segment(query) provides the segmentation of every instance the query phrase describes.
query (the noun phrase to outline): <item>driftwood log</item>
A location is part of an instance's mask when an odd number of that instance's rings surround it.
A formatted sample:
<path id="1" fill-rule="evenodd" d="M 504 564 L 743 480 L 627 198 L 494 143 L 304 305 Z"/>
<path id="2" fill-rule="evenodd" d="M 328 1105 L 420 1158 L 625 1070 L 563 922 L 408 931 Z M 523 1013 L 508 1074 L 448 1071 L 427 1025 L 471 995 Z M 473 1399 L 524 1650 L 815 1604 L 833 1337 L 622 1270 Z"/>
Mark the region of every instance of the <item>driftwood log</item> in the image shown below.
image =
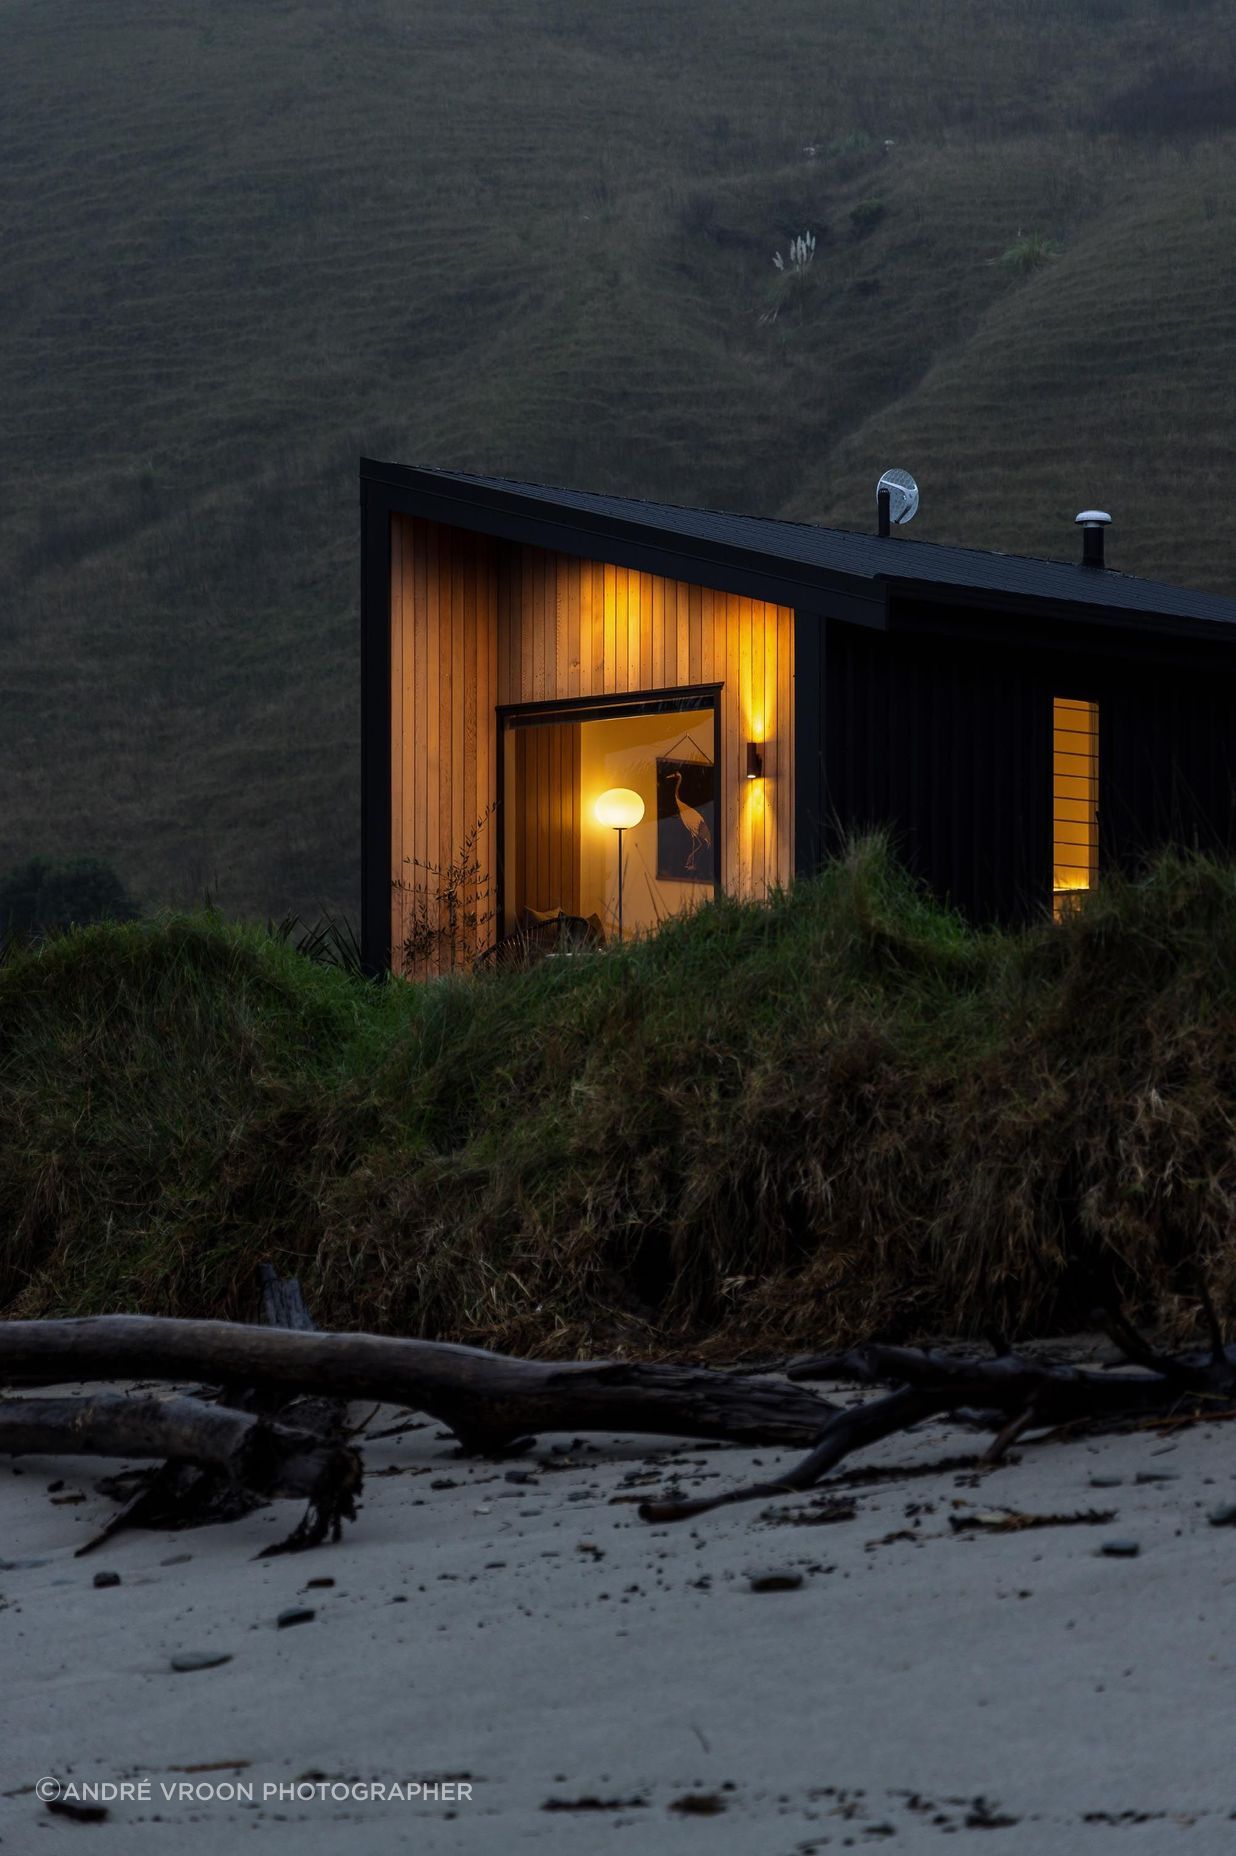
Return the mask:
<path id="1" fill-rule="evenodd" d="M 123 1479 L 101 1484 L 101 1490 L 117 1494 L 124 1504 L 99 1532 L 77 1550 L 79 1555 L 90 1552 L 126 1529 L 138 1527 L 165 1529 L 201 1526 L 238 1519 L 264 1503 L 271 1491 L 243 1477 L 241 1463 L 216 1464 L 197 1455 L 170 1454 L 158 1468 L 128 1473 Z M 327 1444 L 343 1444 L 346 1435 L 347 1405 L 343 1400 L 300 1397 L 282 1387 L 225 1385 L 212 1395 L 210 1403 L 269 1419 L 279 1417 Z M 296 1278 L 281 1279 L 270 1262 L 258 1264 L 259 1318 L 266 1326 L 311 1332 L 315 1328 Z M 320 1510 L 312 1505 L 286 1546 L 315 1544 L 320 1535 Z M 118 1453 L 135 1456 L 146 1454 L 135 1450 Z"/>
<path id="2" fill-rule="evenodd" d="M 792 1361 L 784 1379 L 670 1363 L 526 1361 L 468 1346 L 315 1330 L 296 1288 L 265 1268 L 262 1281 L 267 1326 L 125 1315 L 0 1324 L 0 1384 L 21 1385 L 108 1378 L 202 1382 L 223 1388 L 216 1401 L 175 1397 L 0 1398 L 0 1451 L 166 1457 L 152 1487 L 169 1478 L 173 1507 L 200 1483 L 212 1519 L 228 1518 L 272 1494 L 307 1494 L 310 1511 L 286 1547 L 316 1542 L 353 1514 L 362 1463 L 345 1438 L 347 1400 L 362 1399 L 420 1410 L 448 1425 L 466 1450 L 494 1452 L 538 1431 L 610 1431 L 725 1440 L 747 1445 L 810 1447 L 798 1463 L 777 1477 L 703 1499 L 647 1501 L 639 1513 L 653 1523 L 688 1519 L 730 1504 L 809 1490 L 854 1451 L 946 1412 L 997 1432 L 982 1461 L 991 1464 L 1028 1431 L 1236 1414 L 1236 1348 L 1227 1347 L 1208 1299 L 1209 1352 L 1168 1354 L 1151 1347 L 1118 1313 L 1104 1319 L 1123 1356 L 1116 1372 L 1033 1360 L 998 1342 L 994 1360 L 878 1344 Z M 883 1395 L 841 1408 L 803 1384 L 821 1379 L 893 1388 Z M 99 1539 L 137 1518 L 161 1524 L 146 1490 L 147 1511 L 118 1516 Z"/>
<path id="3" fill-rule="evenodd" d="M 803 1385 L 703 1367 L 634 1362 L 545 1362 L 520 1359 L 462 1345 L 349 1333 L 321 1333 L 262 1328 L 236 1323 L 115 1314 L 62 1320 L 0 1322 L 0 1381 L 41 1379 L 45 1384 L 94 1379 L 153 1379 L 279 1387 L 337 1398 L 390 1402 L 423 1411 L 447 1424 L 467 1451 L 500 1451 L 521 1436 L 550 1431 L 616 1431 L 798 1447 L 812 1443 L 836 1408 Z"/>
<path id="4" fill-rule="evenodd" d="M 360 1453 L 350 1447 L 326 1442 L 313 1432 L 190 1397 L 162 1398 L 105 1394 L 62 1398 L 0 1400 L 0 1454 L 76 1454 L 113 1457 L 128 1460 L 162 1459 L 212 1472 L 246 1496 L 300 1496 L 310 1501 L 310 1513 L 296 1537 L 308 1544 L 339 1533 L 341 1520 L 354 1517 L 354 1503 L 362 1481 Z"/>
<path id="5" fill-rule="evenodd" d="M 1120 1315 L 1107 1315 L 1106 1326 L 1127 1360 L 1147 1370 L 1112 1372 L 1036 1362 L 1005 1349 L 993 1360 L 957 1358 L 937 1352 L 873 1344 L 846 1353 L 793 1362 L 789 1370 L 795 1379 L 849 1380 L 864 1384 L 890 1384 L 897 1388 L 885 1396 L 834 1412 L 807 1456 L 779 1477 L 704 1498 L 645 1502 L 640 1508 L 641 1517 L 653 1523 L 691 1519 L 723 1506 L 808 1490 L 853 1451 L 941 1413 L 977 1412 L 999 1432 L 982 1461 L 993 1465 L 1015 1440 L 1032 1429 L 1219 1413 L 1236 1407 L 1236 1348 L 1225 1347 L 1216 1321 L 1211 1323 L 1212 1343 L 1209 1353 L 1165 1354 L 1149 1346 Z"/>

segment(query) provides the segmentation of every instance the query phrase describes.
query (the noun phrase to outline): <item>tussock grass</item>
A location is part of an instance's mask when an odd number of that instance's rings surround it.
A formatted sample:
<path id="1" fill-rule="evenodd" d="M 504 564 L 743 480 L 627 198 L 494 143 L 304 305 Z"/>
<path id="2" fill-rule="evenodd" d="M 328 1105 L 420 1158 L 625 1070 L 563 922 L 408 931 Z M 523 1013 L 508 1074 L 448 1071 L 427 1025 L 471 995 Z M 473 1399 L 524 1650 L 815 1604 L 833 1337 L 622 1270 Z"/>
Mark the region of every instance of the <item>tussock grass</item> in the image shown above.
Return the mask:
<path id="1" fill-rule="evenodd" d="M 1236 1301 L 1233 1194 L 1236 1189 L 1236 871 L 1199 857 L 1167 856 L 1137 883 L 1112 878 L 1074 919 L 1013 935 L 973 930 L 920 894 L 874 838 L 764 906 L 721 901 L 643 943 L 512 974 L 377 987 L 313 962 L 259 930 L 197 915 L 80 930 L 0 968 L 0 1305 L 10 1313 L 120 1309 L 249 1315 L 256 1258 L 299 1270 L 323 1322 L 482 1341 L 532 1354 L 623 1348 L 745 1354 L 885 1332 L 1027 1330 L 1082 1321 L 1104 1296 L 1188 1318 L 1200 1271 L 1229 1309 Z"/>

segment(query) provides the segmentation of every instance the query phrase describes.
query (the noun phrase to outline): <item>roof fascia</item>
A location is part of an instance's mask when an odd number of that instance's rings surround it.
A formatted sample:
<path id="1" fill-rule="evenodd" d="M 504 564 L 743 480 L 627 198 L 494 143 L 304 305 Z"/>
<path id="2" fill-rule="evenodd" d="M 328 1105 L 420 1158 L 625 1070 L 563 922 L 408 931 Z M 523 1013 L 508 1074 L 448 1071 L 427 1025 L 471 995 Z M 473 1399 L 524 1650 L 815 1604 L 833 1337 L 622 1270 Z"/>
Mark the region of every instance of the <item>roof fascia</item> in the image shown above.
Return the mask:
<path id="1" fill-rule="evenodd" d="M 1057 599 L 1050 596 L 1014 593 L 992 588 L 951 585 L 943 582 L 884 578 L 888 596 L 889 629 L 973 632 L 975 610 L 1044 622 L 1057 622 L 1150 638 L 1166 636 L 1230 647 L 1236 643 L 1236 630 L 1228 622 Z"/>

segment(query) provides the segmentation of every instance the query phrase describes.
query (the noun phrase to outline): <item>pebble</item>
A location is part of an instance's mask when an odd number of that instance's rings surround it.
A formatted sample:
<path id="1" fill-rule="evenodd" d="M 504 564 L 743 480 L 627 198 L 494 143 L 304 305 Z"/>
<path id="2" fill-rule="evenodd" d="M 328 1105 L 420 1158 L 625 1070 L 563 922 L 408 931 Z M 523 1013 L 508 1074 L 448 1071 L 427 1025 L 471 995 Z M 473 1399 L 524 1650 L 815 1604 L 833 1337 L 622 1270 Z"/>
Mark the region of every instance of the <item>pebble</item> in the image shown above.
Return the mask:
<path id="1" fill-rule="evenodd" d="M 313 1608 L 305 1607 L 291 1607 L 278 1614 L 276 1621 L 278 1628 L 284 1628 L 313 1621 L 316 1617 L 316 1612 Z"/>
<path id="2" fill-rule="evenodd" d="M 232 1661 L 232 1653 L 196 1651 L 184 1651 L 171 1657 L 171 1666 L 174 1671 L 181 1672 L 195 1671 L 215 1667 Z"/>
<path id="3" fill-rule="evenodd" d="M 193 1556 L 188 1553 L 180 1553 L 164 1559 L 159 1562 L 161 1566 L 171 1566 L 189 1562 Z"/>
<path id="4" fill-rule="evenodd" d="M 1114 1475 L 1096 1474 L 1089 1477 L 1089 1486 L 1093 1488 L 1112 1488 L 1122 1486 L 1124 1478 Z"/>
<path id="5" fill-rule="evenodd" d="M 1210 1511 L 1208 1518 L 1212 1526 L 1236 1526 L 1236 1504 L 1226 1504 Z"/>
<path id="6" fill-rule="evenodd" d="M 93 1579 L 94 1588 L 103 1588 L 117 1586 L 122 1582 L 119 1574 L 113 1571 L 101 1571 L 95 1573 Z"/>
<path id="7" fill-rule="evenodd" d="M 109 1814 L 107 1806 L 94 1803 L 84 1803 L 71 1799 L 57 1798 L 45 1800 L 46 1809 L 54 1815 L 63 1816 L 71 1821 L 86 1822 L 104 1822 Z"/>
<path id="8" fill-rule="evenodd" d="M 524 1468 L 516 1468 L 505 1471 L 505 1481 L 517 1484 L 529 1484 L 536 1482 L 536 1473 L 530 1469 Z"/>
<path id="9" fill-rule="evenodd" d="M 1140 1552 L 1140 1543 L 1134 1540 L 1122 1539 L 1112 1539 L 1103 1542 L 1098 1550 L 1100 1556 L 1109 1557 L 1137 1557 Z"/>
<path id="10" fill-rule="evenodd" d="M 750 1591 L 759 1593 L 792 1590 L 801 1587 L 803 1583 L 803 1574 L 792 1569 L 774 1568 L 750 1573 L 749 1578 Z"/>
<path id="11" fill-rule="evenodd" d="M 717 1815 L 727 1810 L 726 1802 L 716 1793 L 689 1793 L 671 1801 L 667 1808 L 682 1815 L 707 1816 Z"/>

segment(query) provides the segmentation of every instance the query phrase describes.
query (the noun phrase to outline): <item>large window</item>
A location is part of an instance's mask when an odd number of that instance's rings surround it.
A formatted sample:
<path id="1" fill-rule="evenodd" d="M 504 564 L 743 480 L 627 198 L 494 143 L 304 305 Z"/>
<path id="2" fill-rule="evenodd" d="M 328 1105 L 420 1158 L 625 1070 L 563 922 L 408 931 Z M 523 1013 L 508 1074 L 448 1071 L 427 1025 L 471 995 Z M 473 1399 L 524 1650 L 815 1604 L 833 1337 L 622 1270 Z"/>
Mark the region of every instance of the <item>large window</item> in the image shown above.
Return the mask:
<path id="1" fill-rule="evenodd" d="M 639 697 L 607 703 L 561 704 L 507 711 L 502 718 L 502 928 L 507 935 L 560 915 L 586 926 L 594 944 L 645 932 L 716 893 L 721 870 L 717 692 L 696 690 L 667 697 Z"/>
<path id="2" fill-rule="evenodd" d="M 1097 702 L 1056 696 L 1053 703 L 1053 914 L 1057 920 L 1080 894 L 1094 888 L 1098 872 L 1098 780 L 1099 714 Z"/>

